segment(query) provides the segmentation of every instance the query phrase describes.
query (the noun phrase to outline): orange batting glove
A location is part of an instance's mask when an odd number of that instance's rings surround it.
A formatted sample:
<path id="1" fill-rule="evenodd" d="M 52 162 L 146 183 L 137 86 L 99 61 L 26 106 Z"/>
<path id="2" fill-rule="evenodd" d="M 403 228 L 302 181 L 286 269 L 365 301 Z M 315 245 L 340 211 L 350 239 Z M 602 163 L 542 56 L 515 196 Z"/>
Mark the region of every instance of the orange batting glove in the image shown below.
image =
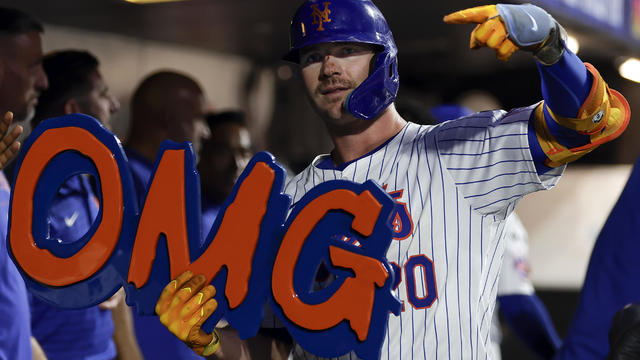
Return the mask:
<path id="1" fill-rule="evenodd" d="M 212 334 L 207 334 L 201 329 L 202 325 L 217 308 L 217 302 L 213 297 L 216 292 L 215 288 L 211 285 L 204 287 L 206 280 L 205 276 L 201 275 L 194 276 L 190 271 L 186 271 L 168 284 L 164 289 L 156 305 L 155 310 L 161 321 L 173 334 L 199 355 L 206 356 L 213 354 L 220 346 L 220 338 L 215 329 Z"/>
<path id="2" fill-rule="evenodd" d="M 507 61 L 518 48 L 511 40 L 507 38 L 507 31 L 495 5 L 484 5 L 455 12 L 444 17 L 444 22 L 450 24 L 463 24 L 474 23 L 478 24 L 471 34 L 470 41 L 470 48 L 475 49 L 486 46 L 495 50 L 499 60 Z"/>

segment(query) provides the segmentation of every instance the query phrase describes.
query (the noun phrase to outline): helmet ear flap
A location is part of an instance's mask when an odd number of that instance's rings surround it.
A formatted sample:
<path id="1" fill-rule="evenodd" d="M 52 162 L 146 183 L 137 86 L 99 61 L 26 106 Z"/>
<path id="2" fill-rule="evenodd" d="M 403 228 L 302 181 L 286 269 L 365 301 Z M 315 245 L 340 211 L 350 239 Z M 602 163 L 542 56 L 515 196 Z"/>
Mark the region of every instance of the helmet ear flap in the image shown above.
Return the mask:
<path id="1" fill-rule="evenodd" d="M 356 89 L 352 91 L 345 103 L 346 109 L 354 116 L 367 120 L 374 119 L 394 101 L 399 87 L 399 78 L 397 70 L 397 64 L 395 52 L 383 51 L 377 57 L 375 66 L 369 77 L 362 82 Z"/>

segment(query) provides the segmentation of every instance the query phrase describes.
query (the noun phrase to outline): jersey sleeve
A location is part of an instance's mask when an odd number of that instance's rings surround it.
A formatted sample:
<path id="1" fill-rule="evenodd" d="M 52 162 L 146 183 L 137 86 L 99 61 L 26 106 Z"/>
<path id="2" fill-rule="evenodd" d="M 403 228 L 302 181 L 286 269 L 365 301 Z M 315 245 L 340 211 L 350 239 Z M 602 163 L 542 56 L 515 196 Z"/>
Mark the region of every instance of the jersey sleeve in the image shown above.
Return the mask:
<path id="1" fill-rule="evenodd" d="M 499 214 L 528 193 L 553 187 L 564 170 L 564 166 L 560 166 L 542 174 L 538 174 L 531 153 L 529 143 L 529 131 L 533 131 L 530 120 L 538 103 L 529 107 L 514 109 L 507 113 L 501 110 L 480 112 L 442 124 L 435 129 L 436 144 L 439 160 L 465 198 L 473 209 L 483 214 Z"/>

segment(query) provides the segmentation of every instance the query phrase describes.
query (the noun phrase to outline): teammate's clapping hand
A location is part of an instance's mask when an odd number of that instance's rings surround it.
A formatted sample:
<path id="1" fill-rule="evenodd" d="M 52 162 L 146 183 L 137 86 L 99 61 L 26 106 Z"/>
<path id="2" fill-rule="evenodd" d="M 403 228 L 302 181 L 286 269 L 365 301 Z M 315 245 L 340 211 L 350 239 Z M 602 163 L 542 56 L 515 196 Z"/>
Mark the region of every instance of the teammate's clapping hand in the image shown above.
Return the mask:
<path id="1" fill-rule="evenodd" d="M 212 334 L 207 334 L 201 329 L 202 325 L 217 308 L 217 302 L 213 297 L 216 291 L 212 284 L 204 287 L 206 279 L 203 275 L 194 276 L 190 271 L 186 271 L 168 284 L 164 289 L 156 305 L 155 310 L 160 319 L 161 323 L 195 352 L 200 355 L 207 356 L 215 352 L 221 343 L 218 333 L 214 330 Z"/>
<path id="2" fill-rule="evenodd" d="M 1 169 L 8 165 L 15 157 L 17 155 L 21 145 L 17 140 L 20 134 L 22 134 L 23 130 L 22 126 L 18 125 L 9 131 L 11 125 L 13 120 L 13 112 L 6 112 L 0 124 L 0 169 Z"/>
<path id="3" fill-rule="evenodd" d="M 517 49 L 521 49 L 533 52 L 536 56 L 549 57 L 549 53 L 539 54 L 543 47 L 549 45 L 553 46 L 551 57 L 555 59 L 563 46 L 559 39 L 563 31 L 554 19 L 542 9 L 531 4 L 517 5 L 500 4 L 480 6 L 455 12 L 444 17 L 444 21 L 449 24 L 461 24 L 474 23 L 478 24 L 471 34 L 470 43 L 470 48 L 474 49 L 486 46 L 495 50 L 498 58 L 506 62 Z M 561 33 L 555 38 L 556 33 Z"/>

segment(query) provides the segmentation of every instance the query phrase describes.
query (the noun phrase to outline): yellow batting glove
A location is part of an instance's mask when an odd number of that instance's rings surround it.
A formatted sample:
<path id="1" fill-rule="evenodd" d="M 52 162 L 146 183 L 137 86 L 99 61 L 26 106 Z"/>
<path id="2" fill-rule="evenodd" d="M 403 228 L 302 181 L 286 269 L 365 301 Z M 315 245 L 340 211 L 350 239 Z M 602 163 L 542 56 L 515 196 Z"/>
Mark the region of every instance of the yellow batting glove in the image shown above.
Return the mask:
<path id="1" fill-rule="evenodd" d="M 507 36 L 507 31 L 495 5 L 485 5 L 458 11 L 444 17 L 444 22 L 450 24 L 466 24 L 473 23 L 478 24 L 471 34 L 470 41 L 470 48 L 475 49 L 486 46 L 495 50 L 499 60 L 507 61 L 518 48 Z"/>
<path id="2" fill-rule="evenodd" d="M 180 275 L 166 286 L 156 304 L 155 311 L 161 322 L 172 333 L 199 355 L 206 356 L 212 354 L 219 348 L 220 338 L 215 329 L 212 334 L 207 334 L 201 329 L 202 325 L 217 308 L 217 302 L 213 297 L 216 292 L 215 288 L 211 285 L 204 287 L 206 280 L 205 276 L 201 275 L 194 276 L 189 270 Z"/>

